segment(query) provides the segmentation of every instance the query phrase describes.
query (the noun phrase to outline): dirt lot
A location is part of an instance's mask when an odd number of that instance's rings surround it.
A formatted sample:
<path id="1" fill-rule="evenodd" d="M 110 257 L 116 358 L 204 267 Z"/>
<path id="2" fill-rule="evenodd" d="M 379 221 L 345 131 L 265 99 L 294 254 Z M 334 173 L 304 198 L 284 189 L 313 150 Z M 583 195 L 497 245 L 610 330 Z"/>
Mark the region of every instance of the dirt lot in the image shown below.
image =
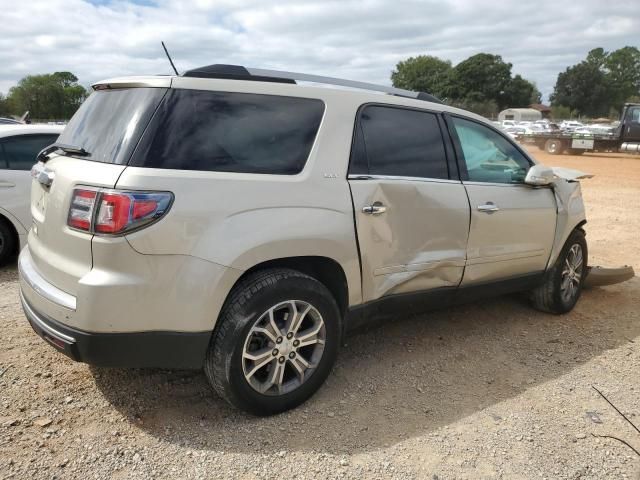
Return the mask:
<path id="1" fill-rule="evenodd" d="M 270 418 L 252 418 L 232 409 L 214 395 L 199 372 L 94 369 L 71 361 L 51 349 L 31 331 L 19 307 L 16 267 L 0 269 L 0 478 L 429 478 L 562 478 L 577 479 L 640 478 L 640 457 L 622 443 L 593 435 L 615 435 L 640 450 L 640 436 L 590 386 L 597 386 L 640 427 L 640 277 L 623 284 L 586 291 L 574 312 L 558 318 L 533 311 L 518 297 L 505 297 L 397 321 L 348 339 L 335 370 L 320 393 L 298 410 Z M 590 220 L 587 229 L 592 263 L 640 265 L 640 157 L 591 155 L 547 158 L 536 150 L 532 153 L 548 164 L 578 168 L 598 175 L 582 183 Z"/>

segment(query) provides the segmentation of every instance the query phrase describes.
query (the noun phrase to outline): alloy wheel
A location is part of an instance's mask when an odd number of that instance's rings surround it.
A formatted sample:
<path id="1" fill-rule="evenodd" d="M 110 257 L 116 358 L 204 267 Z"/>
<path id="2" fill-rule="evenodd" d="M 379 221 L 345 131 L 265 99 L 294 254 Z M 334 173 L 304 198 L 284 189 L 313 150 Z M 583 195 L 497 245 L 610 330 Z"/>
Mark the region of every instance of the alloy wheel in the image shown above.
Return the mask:
<path id="1" fill-rule="evenodd" d="M 315 307 L 306 301 L 296 300 L 287 300 L 271 307 L 259 317 L 250 330 L 243 345 L 242 363 L 245 379 L 253 389 L 264 395 L 280 395 L 288 393 L 296 389 L 306 382 L 316 369 L 323 355 L 326 338 L 326 330 L 323 318 Z"/>
<path id="2" fill-rule="evenodd" d="M 561 291 L 562 300 L 568 303 L 572 301 L 578 293 L 581 280 L 584 268 L 583 263 L 583 254 L 581 245 L 577 244 L 571 245 L 571 247 L 565 259 L 564 267 L 562 271 L 560 291 Z"/>

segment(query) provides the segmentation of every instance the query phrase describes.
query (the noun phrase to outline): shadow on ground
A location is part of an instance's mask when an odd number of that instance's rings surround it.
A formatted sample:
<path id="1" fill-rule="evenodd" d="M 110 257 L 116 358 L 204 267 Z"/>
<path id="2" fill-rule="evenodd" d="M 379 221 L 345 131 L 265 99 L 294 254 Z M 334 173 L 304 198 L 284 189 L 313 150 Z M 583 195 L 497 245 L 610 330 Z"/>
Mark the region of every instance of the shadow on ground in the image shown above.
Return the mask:
<path id="1" fill-rule="evenodd" d="M 110 403 L 141 429 L 162 440 L 197 449 L 252 453 L 285 450 L 339 453 L 369 450 L 423 434 L 522 393 L 536 385 L 554 379 L 610 349 L 623 345 L 640 335 L 636 300 L 640 279 L 635 278 L 626 284 L 587 291 L 573 313 L 562 316 L 547 315 L 535 311 L 517 297 L 506 297 L 449 309 L 418 317 L 400 319 L 348 338 L 332 376 L 314 398 L 296 410 L 270 418 L 255 418 L 234 410 L 212 392 L 202 373 L 153 370 L 123 370 L 93 369 L 96 384 Z"/>

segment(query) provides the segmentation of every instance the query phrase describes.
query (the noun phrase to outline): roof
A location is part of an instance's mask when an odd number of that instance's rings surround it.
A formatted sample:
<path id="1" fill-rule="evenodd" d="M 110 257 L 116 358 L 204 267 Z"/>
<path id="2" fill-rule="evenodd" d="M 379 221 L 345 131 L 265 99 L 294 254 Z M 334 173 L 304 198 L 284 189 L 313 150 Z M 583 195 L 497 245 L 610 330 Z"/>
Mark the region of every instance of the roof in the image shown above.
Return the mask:
<path id="1" fill-rule="evenodd" d="M 536 114 L 540 113 L 539 111 L 531 108 L 508 108 L 499 113 L 507 112 L 511 112 L 528 113 L 536 113 Z"/>
<path id="2" fill-rule="evenodd" d="M 274 83 L 297 84 L 297 82 L 303 82 L 365 90 L 441 104 L 441 100 L 430 94 L 364 82 L 293 72 L 251 68 L 235 65 L 215 64 L 189 70 L 178 76 L 159 76 L 125 77 L 105 80 L 92 85 L 94 90 L 107 89 L 117 84 L 118 88 L 147 86 L 171 88 L 173 78 L 192 78 L 249 81 Z"/>
<path id="3" fill-rule="evenodd" d="M 28 124 L 4 125 L 0 125 L 0 137 L 12 136 L 15 135 L 38 134 L 59 134 L 64 130 L 65 126 L 63 125 Z"/>
<path id="4" fill-rule="evenodd" d="M 353 103 L 381 103 L 418 108 L 425 108 L 436 111 L 456 113 L 490 125 L 492 124 L 485 118 L 472 112 L 447 105 L 428 94 L 372 84 L 290 72 L 279 72 L 256 69 L 249 69 L 252 79 L 231 74 L 224 76 L 218 74 L 210 75 L 156 75 L 115 77 L 96 82 L 92 86 L 95 91 L 128 88 L 163 88 L 231 91 L 233 92 L 318 98 L 328 101 L 344 104 L 343 100 Z M 275 79 L 266 81 L 256 77 L 271 75 Z M 293 75 L 295 82 L 288 81 Z M 207 70 L 203 67 L 195 70 Z"/>
<path id="5" fill-rule="evenodd" d="M 533 104 L 529 105 L 529 108 L 537 110 L 543 112 L 551 111 L 552 110 L 551 107 L 546 105 L 537 103 L 538 104 Z"/>

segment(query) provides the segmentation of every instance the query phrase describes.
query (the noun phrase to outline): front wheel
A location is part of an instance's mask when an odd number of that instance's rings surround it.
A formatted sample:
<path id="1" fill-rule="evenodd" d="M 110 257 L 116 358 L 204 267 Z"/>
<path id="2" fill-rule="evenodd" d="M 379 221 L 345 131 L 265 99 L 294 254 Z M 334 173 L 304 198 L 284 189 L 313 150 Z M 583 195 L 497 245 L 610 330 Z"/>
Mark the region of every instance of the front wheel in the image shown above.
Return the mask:
<path id="1" fill-rule="evenodd" d="M 570 235 L 552 269 L 546 274 L 544 283 L 531 292 L 531 299 L 534 307 L 542 311 L 558 314 L 566 313 L 573 309 L 580 297 L 587 270 L 588 252 L 584 230 L 576 229 Z"/>
<path id="2" fill-rule="evenodd" d="M 241 281 L 233 290 L 221 313 L 213 335 L 205 363 L 205 372 L 215 391 L 232 405 L 255 415 L 270 415 L 294 408 L 309 398 L 322 384 L 330 372 L 337 355 L 341 329 L 340 311 L 333 297 L 326 287 L 316 279 L 294 270 L 284 269 L 270 269 L 251 274 Z"/>

